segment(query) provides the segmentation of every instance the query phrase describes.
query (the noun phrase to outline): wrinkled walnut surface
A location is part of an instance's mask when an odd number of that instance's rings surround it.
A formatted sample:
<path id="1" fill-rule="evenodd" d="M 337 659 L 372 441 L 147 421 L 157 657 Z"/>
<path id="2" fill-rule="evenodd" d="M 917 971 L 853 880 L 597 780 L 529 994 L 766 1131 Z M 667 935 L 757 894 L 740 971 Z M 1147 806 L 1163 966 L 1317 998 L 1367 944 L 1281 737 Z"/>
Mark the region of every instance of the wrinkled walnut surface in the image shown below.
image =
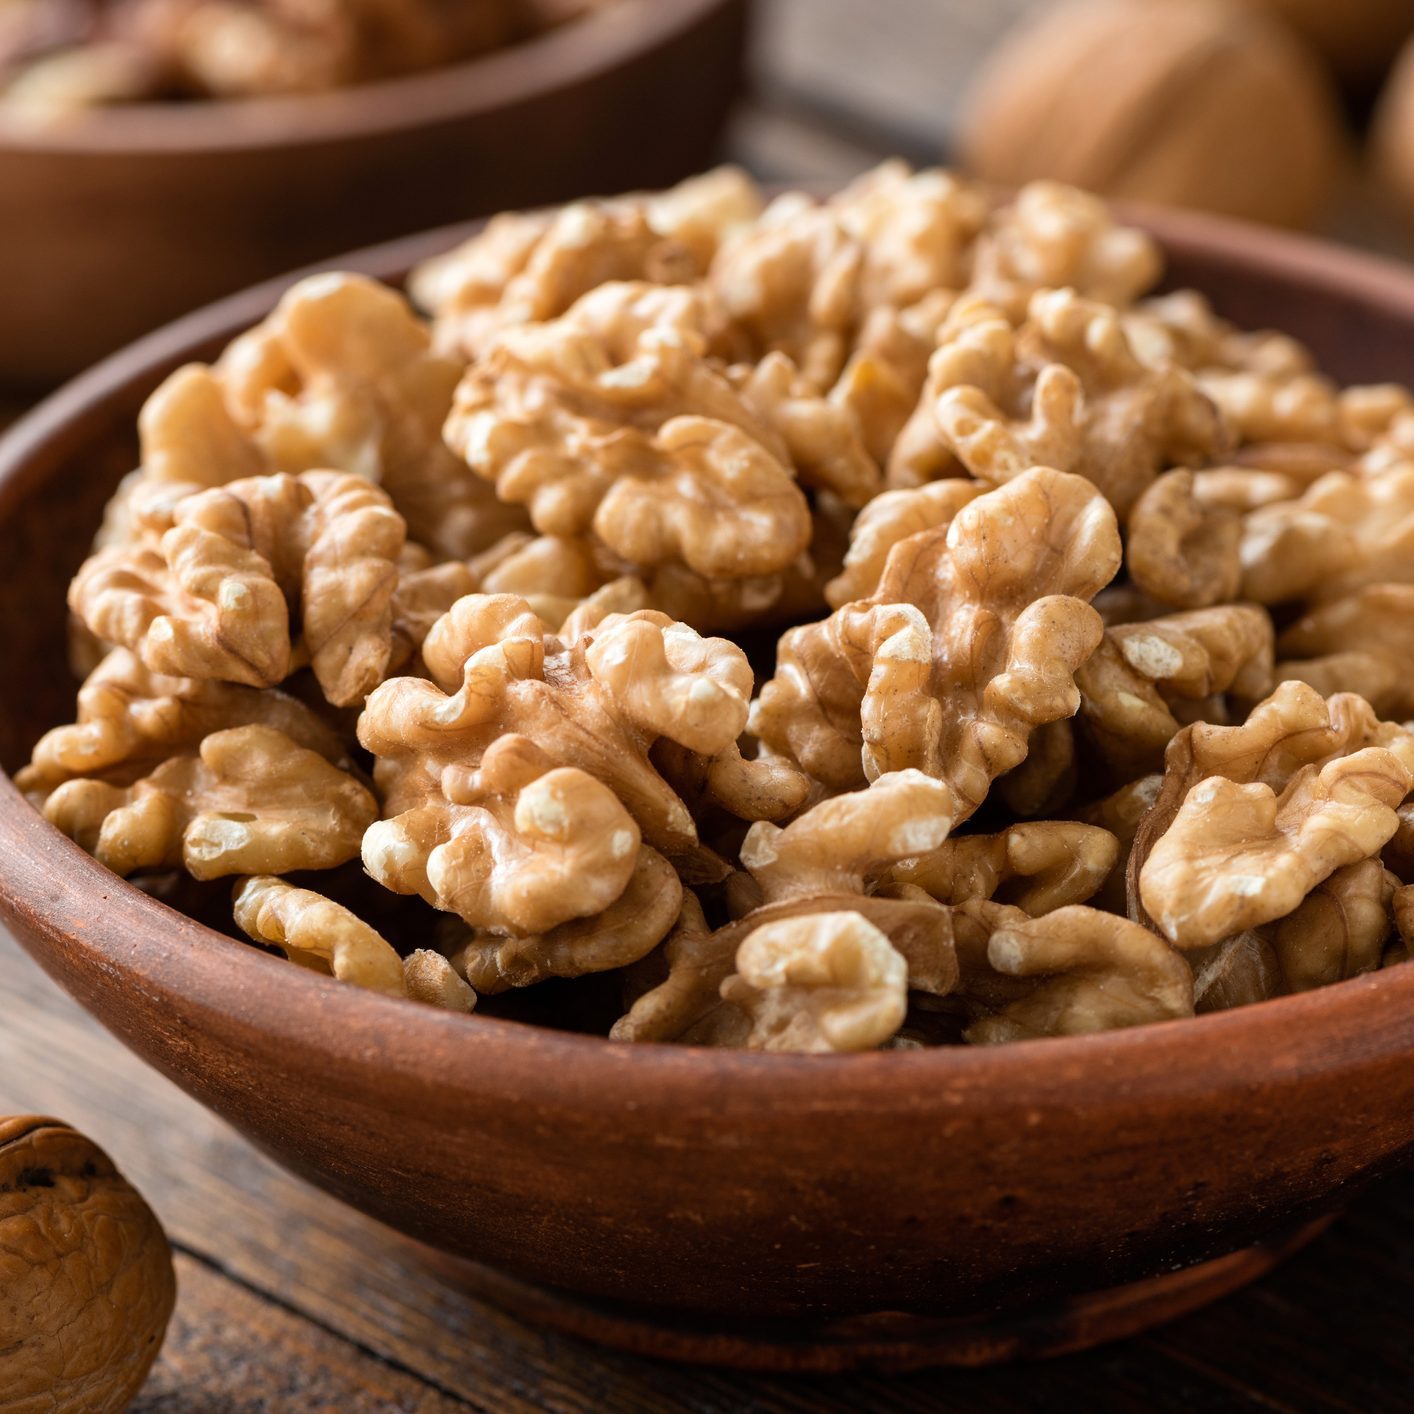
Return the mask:
<path id="1" fill-rule="evenodd" d="M 1407 959 L 1414 891 L 1414 395 L 1394 384 L 1342 388 L 1287 334 L 1238 329 L 1195 290 L 1156 294 L 1162 253 L 1085 192 L 1038 181 L 1005 200 L 954 174 L 888 163 L 831 197 L 764 196 L 741 171 L 720 169 L 672 188 L 505 216 L 411 277 L 413 299 L 355 274 L 305 278 L 212 364 L 178 369 L 140 414 L 140 465 L 122 481 L 71 592 L 71 658 L 86 674 L 72 721 L 44 734 L 17 782 L 47 818 L 112 869 L 304 968 L 393 996 L 644 1042 L 822 1053 L 1029 1040 L 1173 1020 L 1339 982 Z"/>
<path id="2" fill-rule="evenodd" d="M 136 1395 L 157 1355 L 175 1302 L 176 1286 L 169 1244 L 153 1212 L 94 1143 L 58 1120 L 26 1116 L 0 1119 L 0 1368 L 3 1372 L 0 1408 L 72 1414 L 122 1411 Z"/>

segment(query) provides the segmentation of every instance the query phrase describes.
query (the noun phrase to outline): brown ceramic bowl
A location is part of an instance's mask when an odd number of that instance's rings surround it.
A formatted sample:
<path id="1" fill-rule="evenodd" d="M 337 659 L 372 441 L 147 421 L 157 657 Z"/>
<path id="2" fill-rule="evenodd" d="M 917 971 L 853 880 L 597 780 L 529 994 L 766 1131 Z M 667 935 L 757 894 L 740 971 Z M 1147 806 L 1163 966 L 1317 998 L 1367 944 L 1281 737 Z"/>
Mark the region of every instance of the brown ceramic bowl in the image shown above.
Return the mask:
<path id="1" fill-rule="evenodd" d="M 493 211 L 571 198 L 584 193 L 667 184 L 706 164 L 737 87 L 748 0 L 624 0 L 623 4 L 467 63 L 326 95 L 230 102 L 137 105 L 99 110 L 49 132 L 0 123 L 0 263 L 6 290 L 0 305 L 0 384 L 47 387 L 140 335 L 222 294 L 349 248 Z"/>
<path id="2" fill-rule="evenodd" d="M 1234 1012 L 1099 1036 L 970 1049 L 809 1058 L 609 1043 L 488 1018 L 452 1016 L 337 985 L 208 931 L 111 875 L 44 822 L 3 779 L 0 783 L 0 912 L 43 967 L 132 1048 L 301 1176 L 413 1237 L 509 1275 L 497 1289 L 527 1310 L 661 1352 L 820 1368 L 853 1360 L 979 1359 L 1023 1349 L 1055 1349 L 1119 1332 L 1231 1285 L 1266 1260 L 1242 1258 L 1069 1306 L 1059 1328 L 1036 1324 L 1036 1307 L 1230 1254 L 1329 1212 L 1365 1181 L 1414 1153 L 1414 965 Z M 0 443 L 0 653 L 11 682 L 0 704 L 0 761 L 15 768 L 42 729 L 69 716 L 73 687 L 63 664 L 63 592 L 116 478 L 132 463 L 131 432 L 140 399 L 180 360 L 207 355 L 269 308 L 278 290 L 271 285 L 198 314 L 114 358 L 52 399 Z M 1143 217 L 1167 247 L 1176 281 L 1197 284 L 1246 324 L 1274 323 L 1310 341 L 1340 378 L 1414 380 L 1414 274 L 1357 255 L 1204 217 Z M 462 233 L 445 232 L 354 257 L 353 264 L 391 278 Z M 1013 1317 L 1004 1334 L 936 1319 L 981 1311 Z"/>

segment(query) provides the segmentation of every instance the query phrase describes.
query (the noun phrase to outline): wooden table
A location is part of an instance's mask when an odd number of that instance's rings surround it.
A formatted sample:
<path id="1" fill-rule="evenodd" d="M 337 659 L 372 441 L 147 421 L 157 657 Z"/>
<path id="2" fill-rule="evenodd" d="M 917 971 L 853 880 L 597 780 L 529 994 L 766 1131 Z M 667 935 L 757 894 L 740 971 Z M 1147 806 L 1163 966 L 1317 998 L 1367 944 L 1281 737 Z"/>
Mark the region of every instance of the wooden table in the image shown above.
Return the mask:
<path id="1" fill-rule="evenodd" d="M 1382 1412 L 1414 1409 L 1414 1173 L 1359 1195 L 1331 1231 L 1265 1281 L 1183 1321 L 1118 1346 L 1037 1366 L 985 1371 L 819 1379 L 761 1378 L 634 1359 L 526 1326 L 459 1291 L 429 1269 L 419 1249 L 287 1175 L 100 1030 L 0 933 L 0 1112 L 50 1111 L 77 1125 L 101 1143 L 148 1196 L 176 1245 L 181 1297 L 165 1349 L 135 1409 L 141 1414 L 362 1414 L 366 1411 L 570 1411 L 821 1414 L 825 1411 L 1270 1410 Z M 754 90 L 731 134 L 728 153 L 770 179 L 832 179 L 850 175 L 893 151 L 924 162 L 943 155 L 959 88 L 995 30 L 1035 0 L 769 0 L 763 5 Z M 1399 248 L 1402 236 L 1359 217 L 1358 234 L 1368 242 Z"/>

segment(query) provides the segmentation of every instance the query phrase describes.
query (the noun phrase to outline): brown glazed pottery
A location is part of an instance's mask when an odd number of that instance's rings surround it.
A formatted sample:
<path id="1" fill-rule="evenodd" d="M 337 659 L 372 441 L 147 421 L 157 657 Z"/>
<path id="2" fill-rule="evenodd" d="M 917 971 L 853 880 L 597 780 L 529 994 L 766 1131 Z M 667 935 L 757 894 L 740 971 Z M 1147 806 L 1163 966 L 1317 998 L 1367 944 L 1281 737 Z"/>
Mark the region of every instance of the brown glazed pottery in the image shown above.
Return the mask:
<path id="1" fill-rule="evenodd" d="M 164 322 L 231 291 L 348 248 L 499 210 L 673 181 L 706 164 L 735 92 L 742 58 L 747 0 L 626 0 L 620 5 L 464 64 L 330 94 L 233 102 L 140 105 L 102 109 L 44 131 L 0 119 L 0 261 L 7 287 L 0 309 L 0 384 L 45 388 Z"/>
<path id="2" fill-rule="evenodd" d="M 43 821 L 3 778 L 0 782 L 0 913 L 43 967 L 124 1042 L 297 1174 L 463 1264 L 462 1275 L 527 1313 L 656 1353 L 792 1368 L 978 1360 L 1072 1348 L 1172 1315 L 1263 1270 L 1296 1232 L 1414 1154 L 1414 965 L 1236 1011 L 1100 1036 L 970 1048 L 813 1058 L 611 1043 L 490 1018 L 454 1016 L 339 985 L 215 934 L 111 875 Z M 132 429 L 141 398 L 178 362 L 209 354 L 270 307 L 280 287 L 272 284 L 197 314 L 119 355 L 53 397 L 0 443 L 0 654 L 9 678 L 0 708 L 0 761 L 13 770 L 44 727 L 70 718 L 73 684 L 63 663 L 64 591 L 117 477 L 133 464 Z M 1174 283 L 1194 283 L 1244 325 L 1275 324 L 1310 342 L 1337 378 L 1414 380 L 1414 274 L 1365 257 L 1208 217 L 1139 214 L 1168 249 Z M 392 278 L 464 232 L 442 231 L 345 262 Z"/>

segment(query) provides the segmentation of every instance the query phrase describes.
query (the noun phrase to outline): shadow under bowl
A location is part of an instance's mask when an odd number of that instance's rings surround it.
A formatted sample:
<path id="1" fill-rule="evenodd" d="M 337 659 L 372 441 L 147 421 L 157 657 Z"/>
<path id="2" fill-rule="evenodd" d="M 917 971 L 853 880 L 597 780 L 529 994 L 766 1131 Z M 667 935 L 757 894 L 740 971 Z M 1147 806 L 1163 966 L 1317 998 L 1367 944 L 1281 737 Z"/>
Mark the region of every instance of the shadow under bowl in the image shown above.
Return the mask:
<path id="1" fill-rule="evenodd" d="M 39 963 L 127 1045 L 300 1176 L 416 1239 L 576 1302 L 618 1302 L 678 1323 L 791 1332 L 888 1311 L 935 1318 L 1021 1310 L 1219 1258 L 1332 1211 L 1357 1186 L 1414 1153 L 1414 967 L 1407 966 L 1242 1010 L 1106 1035 L 1001 1046 L 816 1058 L 610 1043 L 485 1017 L 457 1017 L 336 984 L 209 931 L 113 876 L 47 824 L 0 778 L 0 913 Z M 115 482 L 133 463 L 132 429 L 141 399 L 177 363 L 209 355 L 272 306 L 283 280 L 212 307 L 127 350 L 57 394 L 0 442 L 0 655 L 13 679 L 0 704 L 0 762 L 14 770 L 43 728 L 70 718 L 73 686 L 64 664 L 64 592 Z M 1363 256 L 1210 218 L 1139 212 L 1167 250 L 1174 284 L 1195 284 L 1244 325 L 1274 324 L 1309 341 L 1337 378 L 1414 380 L 1414 274 Z M 392 279 L 467 232 L 451 229 L 350 257 L 344 264 Z"/>

